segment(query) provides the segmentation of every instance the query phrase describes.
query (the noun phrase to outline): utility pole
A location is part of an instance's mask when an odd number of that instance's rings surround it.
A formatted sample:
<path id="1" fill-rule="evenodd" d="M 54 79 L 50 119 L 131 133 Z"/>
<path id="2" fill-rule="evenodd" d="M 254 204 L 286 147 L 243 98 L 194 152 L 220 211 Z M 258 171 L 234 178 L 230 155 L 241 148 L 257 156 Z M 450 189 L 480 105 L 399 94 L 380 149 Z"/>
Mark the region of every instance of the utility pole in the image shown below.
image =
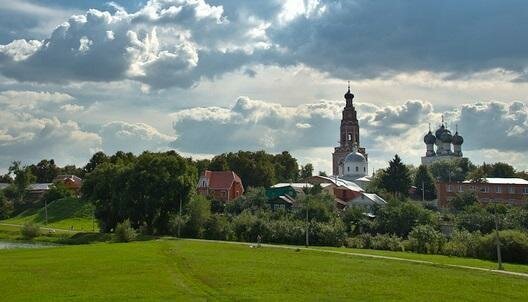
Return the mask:
<path id="1" fill-rule="evenodd" d="M 495 224 L 496 238 L 497 252 L 498 270 L 502 270 L 504 269 L 502 263 L 501 248 L 500 243 L 499 232 L 498 227 L 499 229 L 499 221 L 497 211 L 497 204 L 496 202 L 494 208 Z"/>
<path id="2" fill-rule="evenodd" d="M 95 232 L 95 206 L 93 206 L 92 211 L 92 232 Z"/>

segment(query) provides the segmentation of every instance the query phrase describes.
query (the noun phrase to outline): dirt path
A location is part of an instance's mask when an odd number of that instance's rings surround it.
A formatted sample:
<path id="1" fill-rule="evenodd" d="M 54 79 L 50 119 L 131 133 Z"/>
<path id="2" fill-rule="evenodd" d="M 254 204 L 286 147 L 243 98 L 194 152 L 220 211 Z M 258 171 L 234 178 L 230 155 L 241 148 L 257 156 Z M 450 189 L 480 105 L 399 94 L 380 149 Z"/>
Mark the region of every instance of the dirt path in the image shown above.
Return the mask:
<path id="1" fill-rule="evenodd" d="M 41 229 L 51 231 L 58 231 L 63 232 L 76 233 L 81 232 L 76 230 L 61 229 L 57 228 L 41 227 Z M 0 223 L 0 225 L 16 227 L 22 227 L 22 225 L 18 224 Z"/>

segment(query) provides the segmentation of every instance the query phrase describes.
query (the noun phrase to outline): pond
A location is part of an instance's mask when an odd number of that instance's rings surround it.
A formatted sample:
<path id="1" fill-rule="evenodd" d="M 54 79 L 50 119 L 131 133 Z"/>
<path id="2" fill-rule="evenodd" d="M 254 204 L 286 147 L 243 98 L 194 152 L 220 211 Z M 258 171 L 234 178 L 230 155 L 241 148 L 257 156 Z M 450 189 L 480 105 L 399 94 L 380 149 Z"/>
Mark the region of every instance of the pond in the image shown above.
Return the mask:
<path id="1" fill-rule="evenodd" d="M 0 241 L 0 250 L 4 249 L 31 248 L 44 248 L 58 246 L 55 244 L 46 243 L 32 242 L 16 242 Z"/>

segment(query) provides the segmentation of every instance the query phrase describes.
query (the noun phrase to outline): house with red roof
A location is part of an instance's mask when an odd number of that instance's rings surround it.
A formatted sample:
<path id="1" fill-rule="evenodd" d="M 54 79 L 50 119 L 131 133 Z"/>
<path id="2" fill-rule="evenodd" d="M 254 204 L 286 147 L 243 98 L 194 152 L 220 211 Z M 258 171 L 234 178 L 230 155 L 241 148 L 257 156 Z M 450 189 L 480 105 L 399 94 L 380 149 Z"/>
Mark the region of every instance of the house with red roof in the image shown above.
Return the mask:
<path id="1" fill-rule="evenodd" d="M 205 170 L 199 180 L 197 188 L 198 193 L 219 201 L 228 202 L 241 196 L 244 192 L 244 188 L 240 177 L 232 171 L 213 171 Z"/>

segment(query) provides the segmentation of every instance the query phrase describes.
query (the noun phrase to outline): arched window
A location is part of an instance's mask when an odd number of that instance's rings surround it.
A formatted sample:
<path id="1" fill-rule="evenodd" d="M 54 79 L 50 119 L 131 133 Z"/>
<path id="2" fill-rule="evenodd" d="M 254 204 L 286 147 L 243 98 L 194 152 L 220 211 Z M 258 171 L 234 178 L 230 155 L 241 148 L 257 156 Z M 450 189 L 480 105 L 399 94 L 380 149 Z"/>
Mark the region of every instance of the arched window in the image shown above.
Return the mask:
<path id="1" fill-rule="evenodd" d="M 350 167 L 347 167 L 347 171 L 350 172 Z"/>
<path id="2" fill-rule="evenodd" d="M 352 137 L 350 133 L 348 133 L 348 140 L 351 141 L 352 139 Z"/>
<path id="3" fill-rule="evenodd" d="M 359 170 L 359 167 L 357 165 L 356 167 L 356 172 L 360 171 Z"/>
<path id="4" fill-rule="evenodd" d="M 364 167 L 364 172 L 366 172 L 366 167 Z"/>

